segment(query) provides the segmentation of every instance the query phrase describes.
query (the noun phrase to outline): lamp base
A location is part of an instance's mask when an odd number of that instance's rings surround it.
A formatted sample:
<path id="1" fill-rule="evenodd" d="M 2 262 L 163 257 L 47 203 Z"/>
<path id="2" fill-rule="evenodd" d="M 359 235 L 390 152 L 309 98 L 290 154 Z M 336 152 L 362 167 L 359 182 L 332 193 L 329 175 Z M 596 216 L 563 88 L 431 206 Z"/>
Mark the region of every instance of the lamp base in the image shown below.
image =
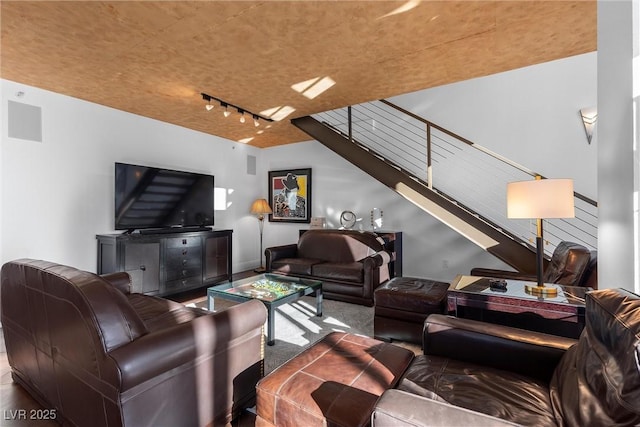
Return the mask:
<path id="1" fill-rule="evenodd" d="M 554 297 L 558 295 L 558 291 L 556 287 L 550 287 L 542 285 L 543 286 L 535 285 L 525 285 L 525 289 L 526 293 L 538 296 Z"/>
<path id="2" fill-rule="evenodd" d="M 266 270 L 263 266 L 259 267 L 253 270 L 254 272 L 259 273 L 261 274 L 266 272 Z"/>

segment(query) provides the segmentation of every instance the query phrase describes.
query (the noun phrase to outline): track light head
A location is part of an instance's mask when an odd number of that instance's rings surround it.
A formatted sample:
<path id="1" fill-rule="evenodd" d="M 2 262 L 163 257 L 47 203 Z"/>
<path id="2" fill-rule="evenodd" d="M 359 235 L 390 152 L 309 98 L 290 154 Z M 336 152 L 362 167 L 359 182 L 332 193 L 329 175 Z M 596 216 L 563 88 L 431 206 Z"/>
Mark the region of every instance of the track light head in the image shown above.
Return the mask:
<path id="1" fill-rule="evenodd" d="M 238 109 L 238 113 L 239 112 L 241 116 L 240 117 L 240 123 L 245 123 L 246 119 L 245 121 L 244 111 L 240 109 Z"/>
<path id="2" fill-rule="evenodd" d="M 214 105 L 209 103 L 208 105 L 207 103 L 205 107 L 207 111 L 211 111 L 214 107 Z"/>
<path id="3" fill-rule="evenodd" d="M 225 109 L 223 113 L 224 117 L 228 117 L 231 113 L 228 109 L 228 104 L 222 102 L 221 105 Z"/>
<path id="4" fill-rule="evenodd" d="M 254 122 L 254 126 L 257 127 L 260 125 L 258 116 L 254 114 L 253 117 Z"/>

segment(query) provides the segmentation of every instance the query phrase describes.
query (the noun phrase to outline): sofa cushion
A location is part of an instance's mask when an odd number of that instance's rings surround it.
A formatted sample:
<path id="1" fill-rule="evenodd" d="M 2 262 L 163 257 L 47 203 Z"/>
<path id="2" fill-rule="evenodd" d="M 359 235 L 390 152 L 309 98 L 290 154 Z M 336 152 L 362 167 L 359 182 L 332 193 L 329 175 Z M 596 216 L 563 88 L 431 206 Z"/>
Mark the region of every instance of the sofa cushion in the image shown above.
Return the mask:
<path id="1" fill-rule="evenodd" d="M 208 314 L 207 310 L 186 307 L 182 304 L 162 298 L 140 294 L 131 294 L 127 296 L 131 305 L 143 321 L 147 329 L 151 332 L 153 332 L 171 327 L 181 323 L 188 322 L 197 317 Z"/>
<path id="2" fill-rule="evenodd" d="M 586 326 L 577 344 L 568 350 L 555 371 L 551 384 L 551 394 L 554 406 L 561 415 L 565 425 L 640 425 L 640 297 L 622 289 L 606 289 L 586 294 Z"/>
<path id="3" fill-rule="evenodd" d="M 298 245 L 298 256 L 303 258 L 322 259 L 328 262 L 339 263 L 347 263 L 359 261 L 384 249 L 382 243 L 374 233 L 343 230 L 308 230 L 299 238 Z"/>
<path id="4" fill-rule="evenodd" d="M 324 262 L 323 260 L 310 258 L 283 258 L 272 262 L 271 265 L 271 272 L 277 273 L 299 275 L 312 275 L 312 266 Z"/>
<path id="5" fill-rule="evenodd" d="M 340 263 L 324 262 L 326 263 L 316 264 L 312 266 L 312 275 L 320 279 L 325 279 L 343 281 L 348 281 L 356 283 L 362 283 L 364 279 L 363 264 L 358 262 L 346 263 Z"/>
<path id="6" fill-rule="evenodd" d="M 549 388 L 543 382 L 515 373 L 445 358 L 423 355 L 415 358 L 397 388 L 415 394 L 500 418 L 522 425 L 534 425 L 541 426 L 556 425 L 549 395 Z"/>

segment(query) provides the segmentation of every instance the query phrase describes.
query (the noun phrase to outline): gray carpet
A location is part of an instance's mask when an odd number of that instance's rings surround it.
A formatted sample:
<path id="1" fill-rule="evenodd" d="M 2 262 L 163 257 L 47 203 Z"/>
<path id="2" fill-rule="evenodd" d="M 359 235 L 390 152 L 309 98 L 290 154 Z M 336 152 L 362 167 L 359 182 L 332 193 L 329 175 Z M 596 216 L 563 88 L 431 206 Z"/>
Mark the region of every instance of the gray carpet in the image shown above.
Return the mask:
<path id="1" fill-rule="evenodd" d="M 304 297 L 293 303 L 283 305 L 276 310 L 275 323 L 275 345 L 271 346 L 265 345 L 265 375 L 293 357 L 312 344 L 329 333 L 335 331 L 339 331 L 369 336 L 373 336 L 373 324 L 374 308 L 325 299 L 323 303 L 323 316 L 318 318 L 315 314 L 315 297 Z M 235 303 L 218 298 L 215 303 L 216 311 L 227 308 Z M 195 306 L 206 308 L 206 298 L 201 301 L 196 301 Z M 413 346 L 412 350 L 419 351 L 419 346 Z"/>

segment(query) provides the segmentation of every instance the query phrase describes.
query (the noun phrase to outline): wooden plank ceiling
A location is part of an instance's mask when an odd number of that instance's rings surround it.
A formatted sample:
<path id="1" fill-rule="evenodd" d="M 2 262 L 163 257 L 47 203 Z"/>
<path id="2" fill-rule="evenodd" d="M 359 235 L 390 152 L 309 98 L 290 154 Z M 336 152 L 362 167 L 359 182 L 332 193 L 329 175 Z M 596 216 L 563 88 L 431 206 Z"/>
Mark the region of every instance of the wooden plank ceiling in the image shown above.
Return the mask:
<path id="1" fill-rule="evenodd" d="M 531 65 L 596 50 L 596 1 L 417 1 L 117 1 L 113 2 L 81 1 L 1 1 L 1 77 L 185 127 L 264 148 L 310 139 L 290 124 L 289 119 L 323 111 Z M 206 112 L 201 91 L 267 117 L 275 113 L 280 120 L 255 127 L 252 119 L 240 124 L 237 112 L 225 119 L 219 106 Z"/>

